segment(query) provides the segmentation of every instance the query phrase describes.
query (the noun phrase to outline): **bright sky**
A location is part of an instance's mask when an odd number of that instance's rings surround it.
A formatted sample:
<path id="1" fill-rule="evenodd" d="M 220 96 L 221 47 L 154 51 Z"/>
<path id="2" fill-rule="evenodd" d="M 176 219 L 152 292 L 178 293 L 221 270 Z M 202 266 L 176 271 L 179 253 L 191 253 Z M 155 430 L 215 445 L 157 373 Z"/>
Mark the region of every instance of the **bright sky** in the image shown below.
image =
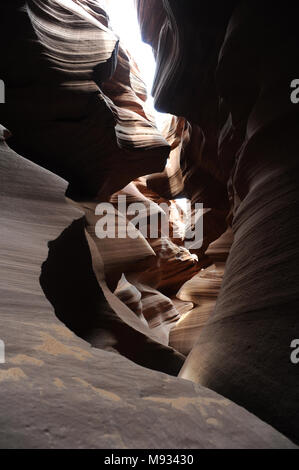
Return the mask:
<path id="1" fill-rule="evenodd" d="M 153 100 L 151 93 L 155 71 L 155 61 L 152 50 L 150 46 L 142 42 L 140 30 L 136 10 L 134 4 L 134 0 L 105 0 L 106 6 L 106 10 L 110 19 L 111 26 L 120 38 L 123 45 L 127 48 L 134 58 L 141 72 L 142 76 L 147 88 L 148 96 L 148 103 L 153 106 Z M 161 128 L 167 115 L 154 111 L 158 127 Z"/>
<path id="2" fill-rule="evenodd" d="M 155 71 L 155 61 L 152 50 L 150 46 L 142 42 L 139 25 L 137 17 L 137 13 L 134 4 L 134 0 L 105 0 L 106 7 L 105 7 L 110 19 L 111 26 L 116 33 L 120 38 L 123 45 L 127 48 L 134 58 L 140 70 L 148 92 L 148 103 L 152 105 L 156 119 L 157 125 L 162 130 L 165 119 L 170 115 L 160 113 L 154 110 L 153 99 L 151 96 L 151 92 Z M 178 199 L 177 202 L 181 208 L 185 211 L 187 210 L 187 199 Z"/>

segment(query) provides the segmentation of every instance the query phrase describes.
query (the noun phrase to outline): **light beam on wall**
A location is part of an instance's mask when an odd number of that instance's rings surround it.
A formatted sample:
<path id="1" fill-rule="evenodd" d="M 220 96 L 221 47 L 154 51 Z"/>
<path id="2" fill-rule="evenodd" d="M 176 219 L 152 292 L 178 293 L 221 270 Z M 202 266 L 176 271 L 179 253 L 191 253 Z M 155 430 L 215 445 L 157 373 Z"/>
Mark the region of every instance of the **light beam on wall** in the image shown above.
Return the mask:
<path id="1" fill-rule="evenodd" d="M 152 107 L 153 113 L 156 119 L 157 127 L 162 130 L 166 120 L 169 118 L 169 114 L 160 113 L 154 109 L 153 99 L 151 93 L 155 72 L 156 65 L 152 49 L 150 46 L 142 41 L 134 0 L 104 0 L 105 9 L 109 16 L 110 22 L 112 28 L 120 38 L 121 42 L 134 58 L 139 68 L 147 89 L 148 97 L 148 104 Z M 183 198 L 176 200 L 181 209 L 186 212 L 188 199 Z"/>
<path id="2" fill-rule="evenodd" d="M 136 9 L 134 5 L 134 0 L 104 0 L 105 8 L 109 16 L 112 29 L 116 32 L 125 48 L 127 48 L 139 67 L 141 74 L 146 86 L 148 94 L 148 104 L 152 107 L 159 129 L 162 129 L 165 121 L 169 115 L 157 112 L 154 108 L 151 92 L 156 68 L 154 56 L 151 47 L 142 41 L 137 15 Z"/>

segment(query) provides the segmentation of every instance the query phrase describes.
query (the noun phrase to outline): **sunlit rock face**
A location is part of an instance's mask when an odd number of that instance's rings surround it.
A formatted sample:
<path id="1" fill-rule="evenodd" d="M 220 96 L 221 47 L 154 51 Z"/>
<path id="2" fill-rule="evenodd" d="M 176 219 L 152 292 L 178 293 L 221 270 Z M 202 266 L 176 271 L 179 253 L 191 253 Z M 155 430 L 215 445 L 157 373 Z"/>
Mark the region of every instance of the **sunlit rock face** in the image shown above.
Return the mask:
<path id="1" fill-rule="evenodd" d="M 214 392 L 190 382 L 169 375 L 178 363 L 175 354 L 135 328 L 129 328 L 130 311 L 108 288 L 101 274 L 103 267 L 102 259 L 96 256 L 92 270 L 92 243 L 85 231 L 83 213 L 66 202 L 64 195 L 68 183 L 55 175 L 16 154 L 0 138 L 0 231 L 0 295 L 1 301 L 0 330 L 6 349 L 6 364 L 0 364 L 0 410 L 2 421 L 0 432 L 0 448 L 190 448 L 295 448 L 289 440 L 245 410 Z M 153 371 L 155 364 L 160 370 L 164 362 L 166 374 Z M 140 361 L 136 360 L 136 353 L 140 355 Z"/>
<path id="2" fill-rule="evenodd" d="M 220 5 L 190 0 L 187 7 L 182 1 L 137 0 L 136 5 L 143 37 L 153 48 L 158 63 L 153 92 L 158 109 L 174 114 L 160 133 L 146 102 L 146 91 L 136 63 L 109 25 L 109 19 L 101 0 L 22 0 L 0 5 L 0 39 L 7 45 L 0 64 L 0 76 L 6 84 L 6 103 L 1 106 L 0 122 L 10 130 L 1 128 L 0 148 L 1 204 L 1 337 L 6 343 L 7 363 L 0 368 L 1 412 L 8 426 L 0 431 L 0 446 L 6 447 L 269 448 L 294 446 L 260 417 L 293 439 L 298 439 L 296 393 L 299 377 L 289 359 L 291 340 L 299 336 L 296 308 L 298 278 L 297 221 L 294 207 L 297 195 L 295 152 L 297 145 L 295 112 L 285 100 L 281 81 L 296 72 L 297 56 L 291 39 L 283 46 L 284 28 L 274 14 L 268 17 L 258 4 L 250 15 L 246 2 L 236 11 L 237 0 Z M 182 218 L 175 199 L 182 197 L 204 205 L 204 226 L 202 247 L 188 251 L 183 234 L 173 237 L 173 230 L 181 228 Z M 105 215 L 133 227 L 136 237 L 100 239 L 97 234 L 97 224 L 103 222 L 96 209 L 100 202 L 109 203 L 112 211 Z M 156 237 L 145 236 L 127 211 L 129 203 L 143 204 L 143 226 L 150 228 L 150 213 L 160 213 L 161 202 L 170 210 L 167 235 L 159 225 Z M 271 104 L 269 78 L 277 61 L 273 54 L 265 61 L 272 40 L 282 51 L 279 62 L 284 78 L 276 78 L 277 105 Z M 270 34 L 263 48 L 259 48 L 265 23 Z M 118 206 L 118 197 L 127 197 L 123 211 Z M 293 56 L 282 53 L 290 46 Z M 263 73 L 253 72 L 263 63 Z M 255 54 L 246 38 L 251 37 Z M 229 399 L 257 415 L 252 415 Z M 240 71 L 233 78 L 230 70 Z"/>
<path id="3" fill-rule="evenodd" d="M 294 439 L 299 440 L 298 413 L 299 409 L 298 398 L 299 379 L 298 368 L 290 360 L 290 346 L 293 339 L 299 337 L 298 303 L 299 287 L 298 211 L 296 207 L 298 196 L 298 134 L 297 130 L 298 110 L 290 101 L 290 83 L 299 75 L 298 62 L 298 29 L 293 10 L 287 7 L 257 2 L 213 2 L 168 0 L 156 1 L 136 0 L 144 39 L 153 46 L 157 59 L 156 77 L 153 91 L 158 109 L 185 117 L 190 123 L 190 127 L 199 126 L 201 130 L 198 134 L 193 161 L 181 153 L 181 169 L 198 198 L 208 202 L 207 207 L 219 209 L 224 200 L 218 189 L 222 183 L 230 202 L 230 216 L 234 237 L 221 290 L 215 308 L 204 329 L 198 335 L 196 345 L 187 359 L 180 375 L 209 387 L 239 403 Z M 180 298 L 191 300 L 202 293 L 199 280 L 181 290 Z M 178 324 L 173 333 L 173 342 L 186 353 L 190 345 L 185 343 Z M 185 320 L 190 327 L 195 322 Z"/>
<path id="4" fill-rule="evenodd" d="M 114 291 L 123 275 L 138 295 L 142 293 L 142 316 L 132 315 L 133 326 L 164 344 L 168 343 L 169 329 L 181 317 L 172 301 L 180 287 L 201 269 L 213 262 L 205 255 L 198 260 L 184 247 L 182 238 L 174 240 L 160 233 L 155 239 L 145 239 L 141 233 L 136 240 L 131 238 L 99 240 L 95 230 L 99 217 L 95 214 L 98 203 L 102 201 L 114 203 L 119 195 L 125 196 L 128 202 L 143 202 L 149 211 L 159 203 L 174 204 L 148 188 L 144 181 L 137 178 L 163 169 L 172 147 L 158 130 L 153 117 L 146 103 L 146 91 L 136 64 L 109 26 L 109 19 L 100 2 L 59 0 L 45 2 L 38 1 L 20 2 L 1 6 L 1 18 L 5 19 L 0 33 L 8 44 L 1 66 L 1 77 L 5 79 L 7 100 L 1 111 L 1 120 L 11 132 L 7 141 L 9 146 L 25 157 L 65 178 L 69 183 L 67 194 L 84 213 L 86 229 L 94 244 L 92 258 L 98 254 L 104 260 L 98 282 L 105 278 L 110 289 Z M 66 277 L 70 275 L 64 267 L 69 265 L 72 249 L 67 252 L 63 246 L 71 245 L 73 233 L 70 229 L 50 251 L 49 261 L 45 264 L 42 279 L 45 283 L 49 300 L 54 304 L 63 297 L 62 284 L 55 286 L 53 268 L 57 257 L 65 260 L 59 267 Z M 85 335 L 84 321 L 69 312 L 64 302 L 58 312 L 63 320 L 76 334 Z M 177 374 L 184 360 L 184 356 L 173 351 L 174 360 L 169 370 L 156 362 L 155 368 Z M 89 340 L 103 347 L 107 344 L 92 333 Z M 142 363 L 144 354 L 130 352 L 130 357 Z M 130 223 L 126 213 L 116 216 Z M 126 340 L 120 348 L 124 354 Z M 19 24 L 15 33 L 14 24 Z M 140 319 L 146 319 L 146 326 Z"/>
<path id="5" fill-rule="evenodd" d="M 5 2 L 1 7 L 1 42 L 6 45 L 6 52 L 0 67 L 1 76 L 6 85 L 7 103 L 1 111 L 2 123 L 14 133 L 9 145 L 16 151 L 65 178 L 70 184 L 70 193 L 77 196 L 97 196 L 104 199 L 139 176 L 162 170 L 169 152 L 169 146 L 157 129 L 150 115 L 146 112 L 144 104 L 145 91 L 137 69 L 128 55 L 119 45 L 119 39 L 109 27 L 107 15 L 98 2 L 63 0 L 33 0 L 26 2 Z M 119 165 L 123 168 L 115 178 Z"/>
<path id="6" fill-rule="evenodd" d="M 140 176 L 163 170 L 170 151 L 170 145 L 157 128 L 153 116 L 146 103 L 146 91 L 137 66 L 127 50 L 119 43 L 119 39 L 109 27 L 109 20 L 99 1 L 43 1 L 18 2 L 1 6 L 1 18 L 5 19 L 0 34 L 7 46 L 5 55 L 0 67 L 0 74 L 5 81 L 7 99 L 1 110 L 1 122 L 12 132 L 8 142 L 9 146 L 25 157 L 65 178 L 69 184 L 67 194 L 84 210 L 87 229 L 94 235 L 96 222 L 95 210 L 99 201 L 109 201 L 114 193 L 127 185 Z M 113 291 L 124 272 L 136 270 L 135 280 L 146 288 L 156 289 L 153 298 L 165 295 L 174 296 L 182 284 L 210 262 L 196 262 L 190 253 L 166 237 L 148 241 L 140 234 L 138 241 L 129 239 L 100 241 L 94 236 L 96 247 L 103 257 L 105 275 L 110 286 Z M 151 335 L 152 326 L 169 329 L 169 316 L 163 302 L 161 306 L 154 307 L 147 333 Z M 136 190 L 135 201 L 140 200 L 148 206 L 156 204 Z M 167 296 L 173 320 L 180 316 Z M 178 362 L 173 370 L 177 373 L 184 357 L 178 354 Z M 148 276 L 139 277 L 145 265 Z M 130 192 L 122 191 L 124 195 L 130 198 Z M 125 213 L 118 216 L 126 219 Z M 154 284 L 149 280 L 155 276 Z"/>
<path id="7" fill-rule="evenodd" d="M 219 128 L 223 114 L 219 108 L 219 99 L 215 79 L 215 67 L 229 16 L 236 1 L 230 1 L 215 8 L 208 7 L 204 2 L 190 2 L 187 9 L 180 0 L 168 2 L 137 0 L 136 5 L 143 39 L 153 47 L 157 62 L 153 91 L 156 106 L 158 110 L 176 115 L 164 133 L 171 147 L 168 167 L 162 173 L 148 176 L 148 186 L 167 198 L 184 195 L 194 204 L 200 201 L 209 211 L 204 217 L 204 242 L 202 250 L 196 254 L 202 255 L 210 244 L 226 231 L 229 208 L 227 189 L 228 174 L 218 161 L 218 138 Z"/>

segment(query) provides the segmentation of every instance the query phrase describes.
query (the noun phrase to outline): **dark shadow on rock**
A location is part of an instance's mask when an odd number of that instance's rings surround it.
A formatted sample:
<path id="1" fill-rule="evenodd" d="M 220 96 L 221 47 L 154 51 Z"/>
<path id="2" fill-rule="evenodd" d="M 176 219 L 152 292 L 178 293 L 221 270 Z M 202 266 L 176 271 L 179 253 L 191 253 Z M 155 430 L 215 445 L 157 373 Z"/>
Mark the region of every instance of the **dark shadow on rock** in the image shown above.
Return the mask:
<path id="1" fill-rule="evenodd" d="M 98 283 L 92 268 L 92 262 L 89 247 L 84 233 L 85 224 L 84 217 L 75 221 L 61 233 L 56 240 L 49 242 L 49 252 L 47 260 L 43 263 L 40 278 L 40 284 L 47 298 L 54 307 L 56 316 L 72 331 L 78 336 L 87 341 L 94 347 L 117 352 L 140 365 L 154 370 L 158 370 L 176 376 L 184 363 L 185 357 L 171 348 L 161 345 L 135 330 L 121 320 L 109 305 Z"/>

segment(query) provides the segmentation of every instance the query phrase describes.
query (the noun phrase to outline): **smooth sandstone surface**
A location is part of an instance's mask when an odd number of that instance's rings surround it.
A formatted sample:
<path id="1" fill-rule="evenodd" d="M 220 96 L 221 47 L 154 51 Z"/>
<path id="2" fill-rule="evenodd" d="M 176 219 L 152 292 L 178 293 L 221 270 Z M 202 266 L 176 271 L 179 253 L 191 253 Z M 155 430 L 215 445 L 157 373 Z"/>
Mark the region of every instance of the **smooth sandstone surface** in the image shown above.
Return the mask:
<path id="1" fill-rule="evenodd" d="M 91 0 L 20 0 L 0 4 L 0 40 L 7 45 L 0 64 L 0 75 L 6 85 L 6 104 L 1 105 L 0 122 L 11 130 L 3 133 L 13 151 L 0 141 L 1 217 L 1 337 L 6 343 L 6 364 L 0 366 L 1 447 L 243 447 L 292 447 L 289 441 L 259 419 L 264 420 L 298 443 L 298 367 L 290 362 L 290 342 L 299 336 L 298 309 L 299 262 L 298 241 L 298 110 L 290 101 L 290 81 L 299 74 L 297 16 L 284 5 L 267 5 L 256 0 L 218 2 L 202 0 L 163 0 L 136 0 L 143 39 L 151 45 L 158 63 L 153 90 L 157 108 L 174 114 L 163 134 L 157 129 L 145 102 L 146 92 L 136 64 L 112 30 L 102 4 Z M 145 220 L 155 204 L 182 196 L 205 205 L 203 247 L 191 253 L 183 247 L 184 240 L 160 235 L 157 239 L 117 240 L 99 241 L 95 233 L 97 202 L 113 202 L 120 192 L 133 201 L 146 203 Z M 173 216 L 169 224 L 175 226 L 180 219 Z M 215 262 L 216 268 L 200 271 Z M 119 218 L 131 219 L 120 212 Z"/>
<path id="2" fill-rule="evenodd" d="M 169 145 L 158 130 L 145 104 L 146 90 L 137 67 L 131 57 L 122 47 L 116 34 L 110 29 L 108 17 L 100 3 L 88 0 L 75 1 L 69 0 L 19 0 L 15 2 L 2 2 L 0 9 L 0 39 L 6 48 L 0 64 L 0 75 L 6 86 L 6 101 L 1 110 L 1 122 L 13 133 L 9 144 L 15 151 L 67 180 L 70 184 L 69 192 L 74 197 L 99 197 L 104 200 L 139 176 L 163 170 L 170 150 Z"/>
<path id="3" fill-rule="evenodd" d="M 86 342 L 79 338 L 58 320 L 41 287 L 40 277 L 43 264 L 48 256 L 48 247 L 73 221 L 81 218 L 83 214 L 67 203 L 64 197 L 66 183 L 56 176 L 17 155 L 0 142 L 1 210 L 1 236 L 0 241 L 1 263 L 1 303 L 0 332 L 6 346 L 6 363 L 0 365 L 0 448 L 233 448 L 293 448 L 292 444 L 275 430 L 241 408 L 211 391 L 187 381 L 141 367 L 115 353 L 93 348 Z M 76 251 L 73 255 L 73 270 L 80 269 L 80 265 L 76 266 Z M 85 295 L 83 285 L 81 295 Z"/>
<path id="4" fill-rule="evenodd" d="M 202 201 L 210 210 L 210 226 L 219 229 L 222 225 L 219 209 L 232 227 L 234 238 L 226 266 L 223 282 L 216 304 L 205 327 L 198 331 L 197 342 L 186 361 L 180 375 L 215 390 L 243 406 L 293 439 L 299 442 L 299 368 L 290 361 L 292 340 L 299 337 L 298 305 L 299 301 L 298 199 L 299 195 L 298 174 L 298 106 L 294 106 L 290 98 L 292 80 L 299 75 L 298 61 L 298 7 L 279 2 L 273 3 L 252 0 L 223 2 L 200 0 L 190 0 L 187 4 L 178 0 L 151 0 L 137 0 L 140 23 L 144 39 L 151 44 L 156 55 L 157 67 L 153 91 L 157 108 L 189 120 L 189 136 L 185 143 L 180 162 L 185 191 L 193 201 Z M 189 344 L 183 344 L 184 337 L 178 330 L 177 345 L 187 351 Z M 218 255 L 214 247 L 206 251 L 209 256 Z M 195 292 L 195 298 L 201 296 L 199 287 Z M 230 203 L 225 215 L 225 200 Z M 167 187 L 167 179 L 161 187 Z"/>

